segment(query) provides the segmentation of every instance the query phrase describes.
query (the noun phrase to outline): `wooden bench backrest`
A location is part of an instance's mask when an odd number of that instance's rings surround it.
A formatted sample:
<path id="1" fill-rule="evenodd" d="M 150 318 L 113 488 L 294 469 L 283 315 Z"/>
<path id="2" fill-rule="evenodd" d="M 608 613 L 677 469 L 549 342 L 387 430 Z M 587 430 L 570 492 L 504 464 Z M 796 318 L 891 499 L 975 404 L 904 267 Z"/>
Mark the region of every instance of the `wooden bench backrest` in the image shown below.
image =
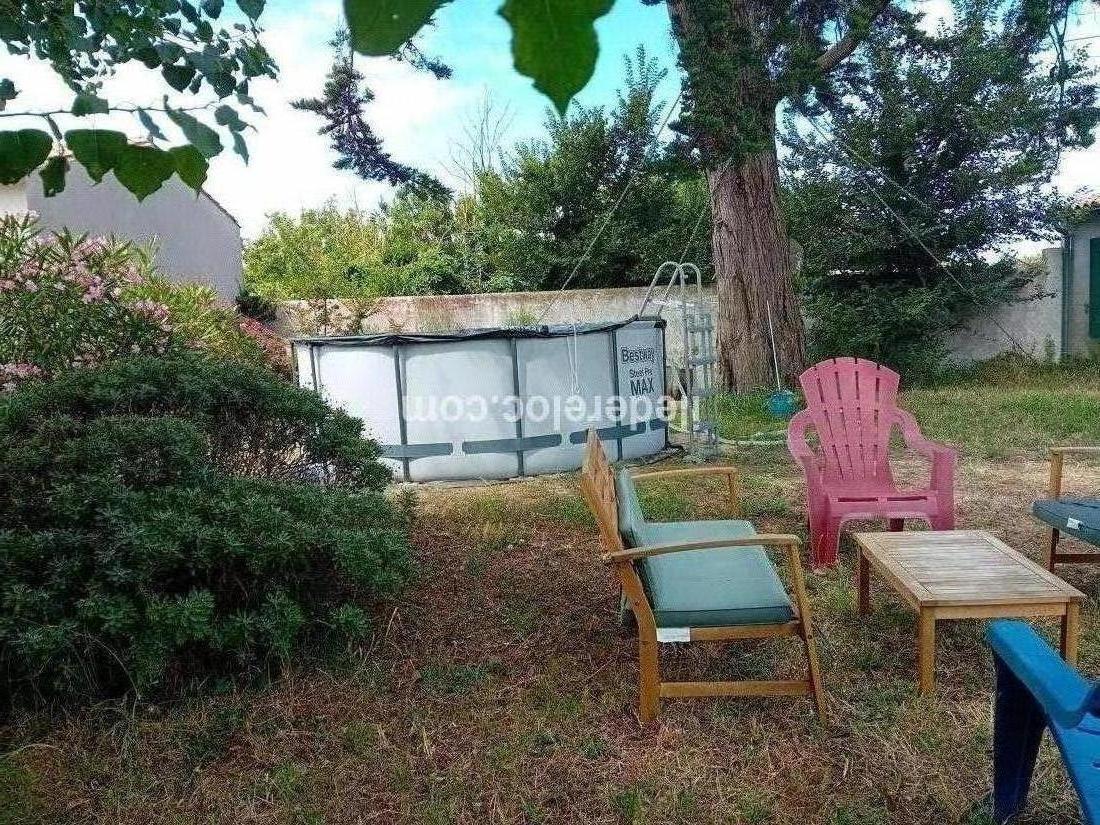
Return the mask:
<path id="1" fill-rule="evenodd" d="M 614 472 L 595 430 L 589 428 L 581 476 L 581 488 L 587 503 L 596 520 L 605 552 L 615 552 L 625 549 L 619 531 L 618 522 L 617 498 Z"/>

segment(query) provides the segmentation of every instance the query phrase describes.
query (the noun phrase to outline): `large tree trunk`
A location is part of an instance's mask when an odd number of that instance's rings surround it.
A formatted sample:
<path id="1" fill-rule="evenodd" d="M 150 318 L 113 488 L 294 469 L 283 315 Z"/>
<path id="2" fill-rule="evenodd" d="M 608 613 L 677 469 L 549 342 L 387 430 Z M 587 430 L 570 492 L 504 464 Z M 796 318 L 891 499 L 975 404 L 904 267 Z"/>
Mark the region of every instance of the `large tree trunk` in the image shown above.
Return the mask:
<path id="1" fill-rule="evenodd" d="M 776 152 L 766 151 L 746 156 L 738 166 L 728 165 L 708 171 L 713 223 L 712 247 L 718 298 L 717 334 L 720 373 L 727 388 L 740 392 L 774 385 L 775 378 L 768 324 L 769 305 L 775 334 L 775 351 L 781 376 L 788 386 L 801 371 L 806 363 L 805 335 L 794 280 L 794 263 L 780 199 Z"/>
<path id="2" fill-rule="evenodd" d="M 713 222 L 712 251 L 718 291 L 718 340 L 719 370 L 726 388 L 741 392 L 775 385 L 767 316 L 770 305 L 780 373 L 787 383 L 806 365 L 805 338 L 793 276 L 793 264 L 780 197 L 775 141 L 775 109 L 782 96 L 768 70 L 768 39 L 763 33 L 775 26 L 770 5 L 747 0 L 667 0 L 673 28 L 681 47 L 681 63 L 688 74 L 684 96 L 689 109 L 703 117 L 689 124 L 688 134 L 707 165 Z M 746 42 L 756 55 L 746 53 Z"/>

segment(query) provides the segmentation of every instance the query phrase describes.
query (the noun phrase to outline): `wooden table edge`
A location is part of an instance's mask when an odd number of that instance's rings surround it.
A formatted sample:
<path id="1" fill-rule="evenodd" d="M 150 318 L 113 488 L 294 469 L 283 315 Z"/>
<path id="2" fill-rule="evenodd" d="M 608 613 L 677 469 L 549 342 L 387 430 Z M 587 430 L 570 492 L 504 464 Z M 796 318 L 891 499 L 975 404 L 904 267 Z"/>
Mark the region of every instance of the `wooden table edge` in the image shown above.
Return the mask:
<path id="1" fill-rule="evenodd" d="M 890 559 L 879 556 L 880 546 L 876 542 L 876 538 L 900 535 L 893 531 L 869 531 L 852 534 L 861 555 L 883 578 L 888 580 L 893 590 L 917 610 L 922 606 L 932 607 L 1001 604 L 1035 604 L 1039 603 L 1062 604 L 1071 601 L 1080 603 L 1086 598 L 1084 593 L 1026 556 L 986 530 L 953 530 L 949 531 L 905 531 L 910 535 L 929 533 L 940 535 L 959 534 L 978 535 L 993 547 L 1011 558 L 1013 562 L 1021 565 L 1054 587 L 1056 591 L 1047 596 L 1021 597 L 1015 600 L 1007 600 L 1003 597 L 993 597 L 989 600 L 962 598 L 955 599 L 937 596 L 918 582 L 910 582 L 903 578 L 903 572 L 893 567 Z"/>

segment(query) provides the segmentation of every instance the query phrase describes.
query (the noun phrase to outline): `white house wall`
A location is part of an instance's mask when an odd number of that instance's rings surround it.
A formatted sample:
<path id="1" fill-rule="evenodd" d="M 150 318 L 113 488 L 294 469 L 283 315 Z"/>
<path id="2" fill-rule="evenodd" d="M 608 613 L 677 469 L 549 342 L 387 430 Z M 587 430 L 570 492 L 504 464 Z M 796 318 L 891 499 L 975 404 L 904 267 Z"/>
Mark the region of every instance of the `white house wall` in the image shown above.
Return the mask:
<path id="1" fill-rule="evenodd" d="M 1074 235 L 1074 273 L 1071 298 L 1068 314 L 1068 332 L 1067 336 L 1069 352 L 1076 355 L 1086 355 L 1095 349 L 1097 342 L 1090 338 L 1088 321 L 1090 297 L 1090 240 L 1095 237 L 1100 237 L 1100 216 L 1079 226 Z"/>
<path id="2" fill-rule="evenodd" d="M 144 243 L 155 242 L 157 249 L 156 263 L 164 274 L 179 282 L 200 282 L 214 287 L 223 301 L 232 301 L 238 292 L 242 263 L 242 247 L 239 225 L 205 194 L 197 195 L 173 176 L 159 190 L 140 202 L 109 174 L 96 186 L 78 164 L 71 164 L 65 190 L 55 197 L 45 198 L 39 176 L 33 174 L 25 183 L 25 202 L 21 208 L 38 212 L 43 226 L 52 229 L 68 228 L 77 232 L 116 236 Z M 3 211 L 5 193 L 0 190 L 0 211 Z M 18 195 L 7 195 L 14 202 Z"/>
<path id="3" fill-rule="evenodd" d="M 26 212 L 28 208 L 26 193 L 24 184 L 22 182 L 14 185 L 0 185 L 0 215 Z"/>

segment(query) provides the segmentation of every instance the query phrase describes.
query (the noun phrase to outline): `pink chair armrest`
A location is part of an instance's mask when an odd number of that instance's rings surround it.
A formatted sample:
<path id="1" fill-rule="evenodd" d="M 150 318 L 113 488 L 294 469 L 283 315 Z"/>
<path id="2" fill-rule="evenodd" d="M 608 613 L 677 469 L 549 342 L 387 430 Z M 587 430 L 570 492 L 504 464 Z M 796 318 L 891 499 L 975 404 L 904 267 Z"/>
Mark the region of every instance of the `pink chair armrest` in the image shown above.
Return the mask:
<path id="1" fill-rule="evenodd" d="M 787 432 L 787 445 L 790 453 L 801 465 L 805 473 L 807 485 L 812 493 L 820 487 L 821 467 L 818 457 L 809 445 L 806 439 L 806 431 L 812 423 L 812 419 L 808 411 L 802 410 L 795 414 L 789 422 Z"/>
<path id="2" fill-rule="evenodd" d="M 903 410 L 895 410 L 895 418 L 908 448 L 929 457 L 933 462 L 931 482 L 933 488 L 948 489 L 953 485 L 953 480 L 958 454 L 955 448 L 929 440 L 921 433 L 918 423 L 912 414 Z"/>

